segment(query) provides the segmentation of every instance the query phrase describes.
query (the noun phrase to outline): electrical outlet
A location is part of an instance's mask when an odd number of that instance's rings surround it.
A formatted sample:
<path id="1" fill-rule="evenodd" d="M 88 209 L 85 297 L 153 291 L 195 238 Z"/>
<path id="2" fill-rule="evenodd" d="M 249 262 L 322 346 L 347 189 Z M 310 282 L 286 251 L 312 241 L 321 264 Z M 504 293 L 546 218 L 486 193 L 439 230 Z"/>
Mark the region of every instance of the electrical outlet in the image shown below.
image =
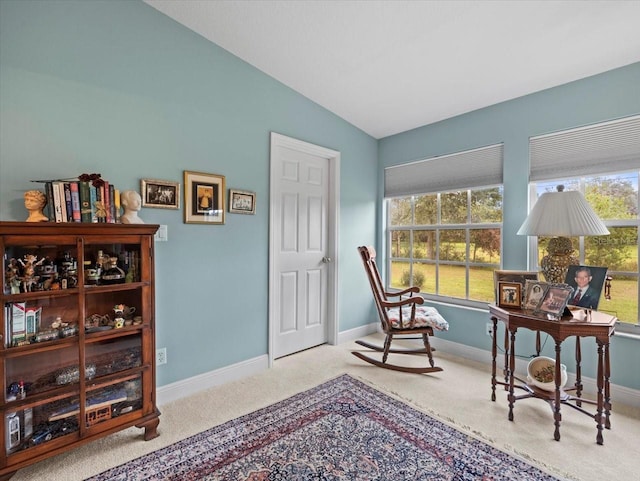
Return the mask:
<path id="1" fill-rule="evenodd" d="M 486 335 L 490 337 L 493 337 L 493 323 L 487 323 L 486 326 Z"/>
<path id="2" fill-rule="evenodd" d="M 156 365 L 162 365 L 167 363 L 167 352 L 166 348 L 160 348 L 156 350 Z"/>

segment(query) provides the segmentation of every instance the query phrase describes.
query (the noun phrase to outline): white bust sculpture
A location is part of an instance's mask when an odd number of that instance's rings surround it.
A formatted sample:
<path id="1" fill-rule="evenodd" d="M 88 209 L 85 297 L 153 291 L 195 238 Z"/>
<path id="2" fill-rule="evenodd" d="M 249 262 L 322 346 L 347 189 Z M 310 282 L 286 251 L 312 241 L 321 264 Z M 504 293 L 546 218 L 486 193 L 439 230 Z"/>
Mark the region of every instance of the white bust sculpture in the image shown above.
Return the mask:
<path id="1" fill-rule="evenodd" d="M 145 222 L 137 216 L 141 206 L 141 196 L 136 191 L 130 190 L 121 192 L 121 204 L 124 208 L 124 212 L 120 219 L 123 224 L 141 224 Z"/>

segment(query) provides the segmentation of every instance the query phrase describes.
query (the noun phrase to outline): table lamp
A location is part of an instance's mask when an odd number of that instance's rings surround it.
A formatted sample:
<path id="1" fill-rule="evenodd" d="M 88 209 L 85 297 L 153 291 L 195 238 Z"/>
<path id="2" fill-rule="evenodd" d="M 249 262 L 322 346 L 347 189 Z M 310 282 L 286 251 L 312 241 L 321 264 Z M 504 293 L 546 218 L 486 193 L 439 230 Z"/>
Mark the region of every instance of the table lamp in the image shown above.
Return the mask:
<path id="1" fill-rule="evenodd" d="M 578 265 L 579 261 L 573 254 L 573 248 L 569 237 L 592 235 L 610 235 L 607 228 L 593 210 L 582 194 L 577 191 L 564 191 L 564 185 L 559 185 L 556 192 L 547 192 L 541 195 L 517 233 L 518 235 L 539 236 L 554 236 L 550 239 L 547 249 L 547 255 L 540 261 L 540 267 L 546 281 L 552 283 L 564 283 L 569 265 Z"/>

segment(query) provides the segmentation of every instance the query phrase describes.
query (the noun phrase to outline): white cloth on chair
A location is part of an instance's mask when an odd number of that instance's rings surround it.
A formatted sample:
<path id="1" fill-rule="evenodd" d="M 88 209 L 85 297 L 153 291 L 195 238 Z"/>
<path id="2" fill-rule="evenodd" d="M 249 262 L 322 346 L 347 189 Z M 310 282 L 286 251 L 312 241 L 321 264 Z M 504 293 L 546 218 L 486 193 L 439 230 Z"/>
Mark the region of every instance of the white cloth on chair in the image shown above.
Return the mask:
<path id="1" fill-rule="evenodd" d="M 443 331 L 447 331 L 449 328 L 449 324 L 439 313 L 436 308 L 425 306 L 416 306 L 415 321 L 414 327 L 420 327 L 429 326 L 436 330 Z M 391 323 L 393 328 L 397 329 L 410 327 L 409 325 L 411 317 L 411 307 L 402 307 L 402 326 L 400 323 L 400 313 L 399 308 L 392 308 L 387 311 L 388 318 Z"/>

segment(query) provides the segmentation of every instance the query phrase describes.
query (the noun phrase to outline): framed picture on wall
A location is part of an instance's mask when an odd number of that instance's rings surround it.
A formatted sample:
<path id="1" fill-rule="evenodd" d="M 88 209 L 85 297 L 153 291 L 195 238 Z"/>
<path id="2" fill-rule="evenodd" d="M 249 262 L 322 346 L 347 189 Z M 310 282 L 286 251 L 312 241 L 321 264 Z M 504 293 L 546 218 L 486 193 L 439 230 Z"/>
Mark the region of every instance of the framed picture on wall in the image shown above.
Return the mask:
<path id="1" fill-rule="evenodd" d="M 248 214 L 255 214 L 256 206 L 256 192 L 231 189 L 229 191 L 229 213 Z"/>
<path id="2" fill-rule="evenodd" d="M 180 182 L 175 182 L 162 180 L 148 179 L 141 179 L 142 206 L 147 207 L 173 209 L 179 209 L 180 205 Z"/>
<path id="3" fill-rule="evenodd" d="M 184 171 L 184 193 L 185 197 L 184 208 L 184 222 L 189 223 L 212 224 L 224 224 L 225 220 L 225 177 L 217 174 L 210 174 L 198 172 Z"/>

